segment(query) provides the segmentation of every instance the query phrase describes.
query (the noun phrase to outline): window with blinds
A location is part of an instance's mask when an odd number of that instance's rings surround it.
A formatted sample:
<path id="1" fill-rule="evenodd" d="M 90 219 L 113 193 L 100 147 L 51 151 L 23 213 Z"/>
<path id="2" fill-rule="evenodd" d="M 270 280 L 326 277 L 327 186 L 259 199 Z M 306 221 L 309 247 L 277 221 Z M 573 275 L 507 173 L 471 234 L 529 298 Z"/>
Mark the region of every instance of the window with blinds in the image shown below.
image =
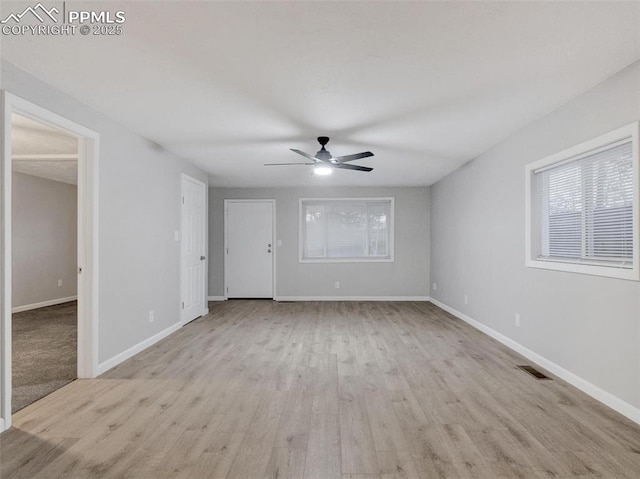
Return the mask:
<path id="1" fill-rule="evenodd" d="M 393 261 L 393 198 L 367 198 L 365 199 L 300 199 L 300 262 L 347 261 Z"/>
<path id="2" fill-rule="evenodd" d="M 629 129 L 627 135 L 608 135 L 569 150 L 567 155 L 559 154 L 530 168 L 530 197 L 531 242 L 530 260 L 541 262 L 584 266 L 590 269 L 552 268 L 595 274 L 609 275 L 606 270 L 634 270 L 634 278 L 616 273 L 612 276 L 637 279 L 637 226 L 637 136 L 637 130 Z"/>

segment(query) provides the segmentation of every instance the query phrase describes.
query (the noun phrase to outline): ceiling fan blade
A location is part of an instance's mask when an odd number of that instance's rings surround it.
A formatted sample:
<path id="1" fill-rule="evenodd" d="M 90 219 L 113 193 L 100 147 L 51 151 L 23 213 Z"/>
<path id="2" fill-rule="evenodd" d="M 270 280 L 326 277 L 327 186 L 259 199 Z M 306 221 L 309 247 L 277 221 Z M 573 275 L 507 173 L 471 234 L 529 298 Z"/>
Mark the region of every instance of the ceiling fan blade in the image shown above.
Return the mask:
<path id="1" fill-rule="evenodd" d="M 319 160 L 313 156 L 300 150 L 294 149 L 290 149 L 290 150 L 299 154 L 315 162 L 317 162 L 321 160 Z"/>
<path id="2" fill-rule="evenodd" d="M 338 164 L 334 165 L 334 167 L 335 168 L 341 169 L 345 169 L 357 171 L 369 172 L 373 170 L 373 168 L 363 166 L 346 164 Z"/>
<path id="3" fill-rule="evenodd" d="M 337 160 L 339 162 L 347 162 L 356 160 L 368 157 L 374 156 L 373 152 L 368 151 L 356 154 L 334 157 L 333 160 Z"/>
<path id="4" fill-rule="evenodd" d="M 306 166 L 311 165 L 315 165 L 315 163 L 301 163 L 295 162 L 297 163 L 284 163 L 268 164 L 264 164 L 264 166 L 275 166 L 294 165 L 301 165 Z"/>

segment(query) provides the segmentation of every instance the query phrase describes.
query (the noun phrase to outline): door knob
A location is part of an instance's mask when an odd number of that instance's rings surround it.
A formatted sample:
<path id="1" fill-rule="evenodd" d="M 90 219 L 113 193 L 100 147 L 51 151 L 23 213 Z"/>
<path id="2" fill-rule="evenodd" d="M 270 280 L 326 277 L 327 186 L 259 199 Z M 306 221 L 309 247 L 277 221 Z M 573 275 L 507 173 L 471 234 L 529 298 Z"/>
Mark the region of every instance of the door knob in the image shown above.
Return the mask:
<path id="1" fill-rule="evenodd" d="M 268 249 L 268 253 L 271 253 L 271 249 Z"/>
<path id="2" fill-rule="evenodd" d="M 204 256 L 200 256 L 200 260 L 203 261 L 207 258 Z"/>
<path id="3" fill-rule="evenodd" d="M 268 247 L 271 248 L 272 244 L 268 244 Z"/>

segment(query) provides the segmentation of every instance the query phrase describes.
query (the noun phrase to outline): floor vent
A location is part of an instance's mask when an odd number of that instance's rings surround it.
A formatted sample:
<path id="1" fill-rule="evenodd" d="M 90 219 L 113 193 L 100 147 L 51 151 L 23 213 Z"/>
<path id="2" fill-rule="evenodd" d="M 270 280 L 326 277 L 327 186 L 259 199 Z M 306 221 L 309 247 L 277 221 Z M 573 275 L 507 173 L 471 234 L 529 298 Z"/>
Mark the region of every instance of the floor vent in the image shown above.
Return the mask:
<path id="1" fill-rule="evenodd" d="M 518 365 L 517 367 L 525 371 L 537 379 L 551 380 L 551 378 L 547 376 L 535 368 L 529 365 Z"/>

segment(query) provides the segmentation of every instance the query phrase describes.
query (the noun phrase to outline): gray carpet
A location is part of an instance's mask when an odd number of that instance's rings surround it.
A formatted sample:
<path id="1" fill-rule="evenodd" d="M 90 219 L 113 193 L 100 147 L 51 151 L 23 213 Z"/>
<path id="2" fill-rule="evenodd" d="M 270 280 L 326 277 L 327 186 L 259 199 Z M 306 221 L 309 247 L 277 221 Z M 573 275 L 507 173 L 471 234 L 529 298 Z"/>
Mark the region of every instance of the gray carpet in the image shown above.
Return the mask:
<path id="1" fill-rule="evenodd" d="M 16 412 L 77 378 L 77 305 L 75 301 L 59 305 L 13 314 L 12 364 L 13 374 L 12 410 Z"/>

